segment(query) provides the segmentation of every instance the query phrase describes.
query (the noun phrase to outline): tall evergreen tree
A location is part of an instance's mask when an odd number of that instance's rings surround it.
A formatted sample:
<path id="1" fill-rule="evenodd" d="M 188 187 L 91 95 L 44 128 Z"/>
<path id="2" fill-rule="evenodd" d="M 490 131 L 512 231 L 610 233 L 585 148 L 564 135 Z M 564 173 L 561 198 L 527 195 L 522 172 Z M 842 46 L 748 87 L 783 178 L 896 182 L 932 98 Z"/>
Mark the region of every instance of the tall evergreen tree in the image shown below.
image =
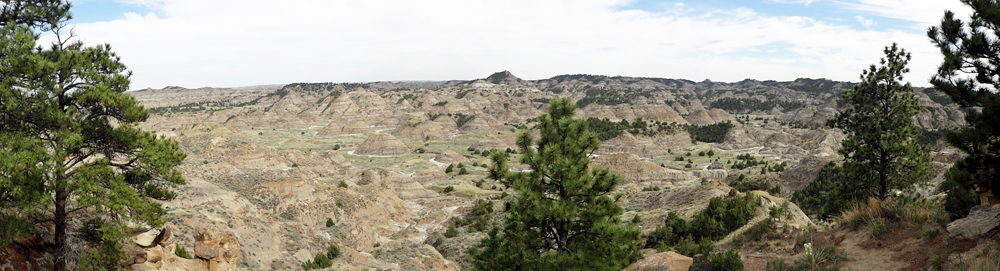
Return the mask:
<path id="1" fill-rule="evenodd" d="M 931 82 L 937 89 L 944 92 L 956 103 L 967 108 L 966 119 L 968 126 L 945 134 L 949 143 L 969 155 L 957 162 L 949 172 L 946 182 L 942 187 L 949 192 L 948 207 L 954 218 L 965 216 L 971 206 L 975 205 L 975 188 L 984 191 L 990 190 L 995 194 L 1000 194 L 1000 93 L 1000 41 L 996 34 L 1000 29 L 1000 2 L 993 0 L 960 0 L 974 10 L 968 23 L 957 19 L 952 11 L 946 11 L 940 26 L 931 27 L 927 32 L 933 44 L 939 48 L 943 56 L 943 60 Z"/>
<path id="2" fill-rule="evenodd" d="M 54 227 L 54 270 L 65 270 L 69 260 L 76 260 L 87 269 L 118 268 L 121 242 L 128 232 L 127 223 L 160 227 L 165 211 L 154 199 L 170 199 L 174 195 L 169 189 L 185 182 L 175 167 L 186 157 L 175 141 L 159 138 L 155 134 L 139 129 L 137 124 L 147 119 L 149 113 L 131 96 L 123 93 L 128 87 L 130 74 L 107 44 L 89 47 L 61 30 L 69 15 L 69 2 L 47 0 L 25 0 L 21 1 L 3 1 L 0 43 L 0 145 L 0 246 L 4 246 L 37 232 L 38 228 Z M 85 220 L 100 234 L 96 249 L 82 252 L 82 257 L 71 259 L 67 235 L 72 231 L 69 222 Z M 41 31 L 51 31 L 56 40 L 48 47 L 36 46 L 37 37 Z"/>
<path id="3" fill-rule="evenodd" d="M 634 225 L 619 220 L 623 210 L 615 202 L 620 195 L 611 195 L 622 178 L 605 169 L 590 169 L 588 156 L 598 149 L 599 141 L 588 129 L 586 121 L 572 119 L 576 107 L 567 99 L 552 99 L 547 113 L 538 116 L 540 138 L 536 143 L 527 131 L 521 131 L 516 138 L 522 156 L 520 162 L 531 167 L 529 172 L 510 173 L 504 153 L 493 153 L 490 176 L 517 191 L 517 198 L 506 207 L 503 228 L 494 227 L 481 242 L 482 249 L 470 249 L 474 267 L 480 270 L 619 270 L 640 258 L 638 243 L 641 233 Z"/>
<path id="4" fill-rule="evenodd" d="M 881 59 L 879 67 L 872 65 L 861 74 L 861 82 L 852 89 L 844 89 L 842 98 L 849 108 L 836 114 L 832 119 L 828 120 L 828 125 L 843 129 L 847 136 L 842 142 L 842 146 L 839 152 L 846 158 L 843 164 L 846 186 L 855 193 L 853 198 L 860 199 L 870 197 L 886 198 L 892 189 L 906 190 L 915 184 L 926 182 L 929 172 L 929 157 L 923 146 L 917 143 L 918 128 L 913 122 L 913 118 L 922 109 L 909 83 L 902 84 L 903 74 L 910 70 L 906 67 L 911 55 L 894 44 L 885 48 L 885 58 Z"/>

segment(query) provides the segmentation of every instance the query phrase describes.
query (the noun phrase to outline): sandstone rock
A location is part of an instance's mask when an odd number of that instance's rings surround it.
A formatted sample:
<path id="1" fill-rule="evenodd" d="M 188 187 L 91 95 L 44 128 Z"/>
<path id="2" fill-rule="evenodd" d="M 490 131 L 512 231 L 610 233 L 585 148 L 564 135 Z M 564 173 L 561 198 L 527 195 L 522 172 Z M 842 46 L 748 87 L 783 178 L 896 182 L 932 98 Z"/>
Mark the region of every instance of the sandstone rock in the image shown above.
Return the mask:
<path id="1" fill-rule="evenodd" d="M 688 270 L 693 263 L 693 258 L 670 251 L 650 255 L 626 267 L 623 271 L 663 271 Z"/>
<path id="2" fill-rule="evenodd" d="M 993 229 L 1000 227 L 1000 218 L 997 217 L 1000 212 L 1000 204 L 995 204 L 991 205 L 984 205 L 974 206 L 967 217 L 956 220 L 948 224 L 947 228 L 950 233 L 954 235 L 958 235 L 974 237 L 983 235 Z"/>
<path id="3" fill-rule="evenodd" d="M 205 228 L 201 228 L 194 234 L 195 242 L 195 251 L 196 257 L 214 262 L 218 262 L 223 261 L 227 262 L 238 263 L 241 255 L 240 246 L 239 242 L 233 232 L 229 231 L 223 233 L 215 232 L 211 232 Z"/>
<path id="4" fill-rule="evenodd" d="M 393 156 L 402 156 L 410 153 L 409 148 L 405 146 L 405 144 L 391 135 L 383 133 L 372 133 L 354 152 L 355 155 Z"/>
<path id="5" fill-rule="evenodd" d="M 145 247 L 150 247 L 151 245 L 155 245 L 154 241 L 160 233 L 160 231 L 156 229 L 150 229 L 152 230 L 144 231 L 133 236 L 133 241 L 140 246 Z"/>

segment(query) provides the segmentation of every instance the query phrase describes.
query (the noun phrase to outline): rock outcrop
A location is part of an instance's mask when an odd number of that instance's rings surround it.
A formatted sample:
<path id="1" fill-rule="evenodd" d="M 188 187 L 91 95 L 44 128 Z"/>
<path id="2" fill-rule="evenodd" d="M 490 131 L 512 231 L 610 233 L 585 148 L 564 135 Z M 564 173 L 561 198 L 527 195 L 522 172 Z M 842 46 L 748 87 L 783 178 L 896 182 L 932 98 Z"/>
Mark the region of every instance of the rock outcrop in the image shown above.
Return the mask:
<path id="1" fill-rule="evenodd" d="M 354 152 L 355 155 L 387 156 L 402 156 L 410 153 L 409 148 L 401 141 L 389 134 L 381 133 L 373 133 L 367 137 L 367 138 Z"/>
<path id="2" fill-rule="evenodd" d="M 967 217 L 956 220 L 948 224 L 947 228 L 950 233 L 954 235 L 958 235 L 974 237 L 983 235 L 995 229 L 1000 228 L 1000 204 L 993 204 L 991 205 L 982 205 L 974 206 Z"/>
<path id="3" fill-rule="evenodd" d="M 142 271 L 176 270 L 197 271 L 207 270 L 214 271 L 221 271 L 238 270 L 237 266 L 240 261 L 241 253 L 240 244 L 233 232 L 214 232 L 200 227 L 195 234 L 194 253 L 192 259 L 181 258 L 175 254 L 179 244 L 174 244 L 170 237 L 171 230 L 168 228 L 163 231 L 166 235 L 160 234 L 156 241 L 146 248 L 135 245 L 128 245 L 125 249 L 128 257 L 125 264 L 133 270 Z"/>

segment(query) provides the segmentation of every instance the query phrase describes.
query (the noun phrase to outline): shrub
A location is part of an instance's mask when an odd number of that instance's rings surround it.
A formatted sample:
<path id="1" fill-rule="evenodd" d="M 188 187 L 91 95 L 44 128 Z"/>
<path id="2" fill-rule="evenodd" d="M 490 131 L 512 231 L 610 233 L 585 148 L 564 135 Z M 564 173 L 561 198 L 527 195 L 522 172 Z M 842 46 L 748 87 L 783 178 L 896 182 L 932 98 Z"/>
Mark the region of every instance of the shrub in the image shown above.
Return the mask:
<path id="1" fill-rule="evenodd" d="M 458 235 L 458 232 L 454 225 L 450 225 L 448 229 L 443 234 L 444 237 L 448 238 L 452 238 Z"/>
<path id="2" fill-rule="evenodd" d="M 445 169 L 445 173 L 450 173 L 454 171 L 454 166 L 453 164 L 449 164 L 449 166 Z"/>
<path id="3" fill-rule="evenodd" d="M 884 218 L 877 218 L 869 223 L 869 230 L 871 235 L 876 238 L 880 239 L 884 238 L 888 231 L 888 221 Z"/>
<path id="4" fill-rule="evenodd" d="M 348 184 L 344 181 L 343 180 L 338 183 L 338 187 L 343 188 L 347 188 L 348 186 Z"/>
<path id="5" fill-rule="evenodd" d="M 329 259 L 333 259 L 339 256 L 341 252 L 339 248 L 336 245 L 332 244 L 328 246 L 327 250 L 326 255 Z"/>
<path id="6" fill-rule="evenodd" d="M 342 147 L 338 144 L 335 144 L 333 147 L 333 150 L 338 150 Z"/>
<path id="7" fill-rule="evenodd" d="M 732 250 L 728 250 L 723 253 L 712 254 L 708 260 L 710 267 L 714 270 L 722 270 L 726 271 L 741 270 L 745 267 L 742 262 L 738 253 Z"/>
<path id="8" fill-rule="evenodd" d="M 326 222 L 326 227 L 331 227 L 335 225 L 334 220 L 333 222 L 332 218 L 328 218 L 328 220 Z"/>
<path id="9" fill-rule="evenodd" d="M 452 186 L 449 186 L 445 187 L 442 191 L 442 193 L 449 193 L 453 191 L 454 191 L 454 187 Z"/>
<path id="10" fill-rule="evenodd" d="M 193 259 L 193 258 L 186 250 L 183 246 L 179 246 L 179 244 L 174 251 L 174 254 L 179 257 L 187 259 Z"/>
<path id="11" fill-rule="evenodd" d="M 438 248 L 443 244 L 443 238 L 438 236 L 432 245 L 433 247 Z"/>
<path id="12" fill-rule="evenodd" d="M 781 186 L 776 183 L 772 181 L 767 179 L 762 178 L 760 179 L 738 179 L 731 182 L 729 186 L 738 191 L 742 192 L 746 192 L 756 190 L 766 191 L 771 194 L 774 195 L 780 194 L 781 190 Z"/>
<path id="13" fill-rule="evenodd" d="M 681 156 L 679 156 L 675 158 L 674 161 L 682 161 L 686 160 Z"/>
<path id="14" fill-rule="evenodd" d="M 458 174 L 460 175 L 464 175 L 468 174 L 468 172 L 466 168 L 462 167 L 461 167 Z"/>

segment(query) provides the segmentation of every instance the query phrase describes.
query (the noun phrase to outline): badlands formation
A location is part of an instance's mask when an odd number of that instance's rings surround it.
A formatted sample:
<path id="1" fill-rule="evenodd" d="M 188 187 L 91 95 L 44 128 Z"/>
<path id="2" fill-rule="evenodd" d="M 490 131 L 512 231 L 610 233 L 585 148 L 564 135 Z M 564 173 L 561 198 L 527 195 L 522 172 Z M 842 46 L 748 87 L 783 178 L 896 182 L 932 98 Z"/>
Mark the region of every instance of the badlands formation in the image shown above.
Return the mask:
<path id="1" fill-rule="evenodd" d="M 485 235 L 467 226 L 459 227 L 457 236 L 445 237 L 443 233 L 479 199 L 494 200 L 494 221 L 501 218 L 502 202 L 510 199 L 500 184 L 486 179 L 488 160 L 481 153 L 493 149 L 510 152 L 517 162 L 514 131 L 533 128 L 535 118 L 547 109 L 549 99 L 566 96 L 578 104 L 577 118 L 657 125 L 708 125 L 727 121 L 734 126 L 719 142 L 699 142 L 686 129 L 627 129 L 602 142 L 602 148 L 593 155 L 592 166 L 608 168 L 624 177 L 619 189 L 626 220 L 640 214 L 642 232 L 652 231 L 672 210 L 687 217 L 706 205 L 711 197 L 728 194 L 728 182 L 741 175 L 773 179 L 781 184 L 784 197 L 812 180 L 821 164 L 838 158 L 837 150 L 843 134 L 820 125 L 838 109 L 837 96 L 852 83 L 807 79 L 785 82 L 746 80 L 734 83 L 672 79 L 568 75 L 539 80 L 522 80 L 505 71 L 479 80 L 432 82 L 306 83 L 252 89 L 174 88 L 130 92 L 153 113 L 143 126 L 178 141 L 189 156 L 181 168 L 189 184 L 179 187 L 177 199 L 165 203 L 172 239 L 164 247 L 183 247 L 192 252 L 209 232 L 230 233 L 238 240 L 239 257 L 235 269 L 295 269 L 332 244 L 343 251 L 333 262 L 333 270 L 469 270 L 465 251 Z M 920 88 L 916 93 L 925 107 L 915 122 L 931 130 L 964 125 L 961 109 Z M 787 171 L 761 173 L 760 168 L 738 169 L 731 167 L 739 154 L 750 154 L 773 164 L 788 163 Z M 719 101 L 782 101 L 773 106 L 734 106 Z M 740 252 L 763 260 L 776 257 L 774 252 Z M 804 215 L 791 224 L 802 228 L 813 224 Z"/>

